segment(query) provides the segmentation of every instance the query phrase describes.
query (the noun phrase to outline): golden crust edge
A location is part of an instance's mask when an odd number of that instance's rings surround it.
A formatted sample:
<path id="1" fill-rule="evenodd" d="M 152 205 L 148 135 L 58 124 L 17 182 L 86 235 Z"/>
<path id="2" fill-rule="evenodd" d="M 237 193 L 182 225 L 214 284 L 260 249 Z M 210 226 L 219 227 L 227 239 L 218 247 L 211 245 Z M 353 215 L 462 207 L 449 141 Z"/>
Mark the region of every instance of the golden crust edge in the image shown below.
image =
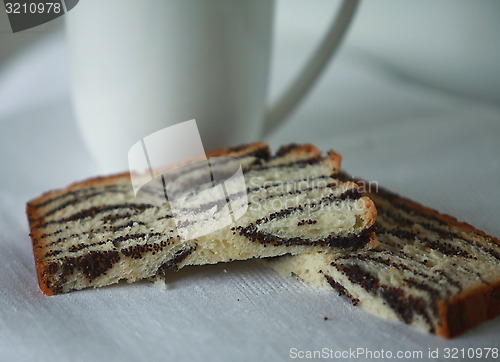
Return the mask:
<path id="1" fill-rule="evenodd" d="M 481 285 L 471 290 L 465 292 L 448 301 L 441 301 L 439 304 L 439 311 L 441 322 L 436 330 L 436 334 L 445 338 L 452 338 L 488 320 L 496 317 L 500 315 L 500 279 L 496 282 L 489 285 Z"/>

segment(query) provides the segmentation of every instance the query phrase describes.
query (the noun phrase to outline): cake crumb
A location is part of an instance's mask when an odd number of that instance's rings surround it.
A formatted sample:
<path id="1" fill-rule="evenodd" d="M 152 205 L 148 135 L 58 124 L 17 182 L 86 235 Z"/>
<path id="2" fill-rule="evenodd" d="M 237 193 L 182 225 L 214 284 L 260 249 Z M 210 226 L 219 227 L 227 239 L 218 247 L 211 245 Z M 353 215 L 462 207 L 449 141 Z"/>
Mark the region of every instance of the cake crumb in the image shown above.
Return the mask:
<path id="1" fill-rule="evenodd" d="M 156 276 L 156 277 L 152 279 L 153 283 L 162 290 L 167 290 L 168 288 L 168 286 L 164 277 L 158 276 Z"/>

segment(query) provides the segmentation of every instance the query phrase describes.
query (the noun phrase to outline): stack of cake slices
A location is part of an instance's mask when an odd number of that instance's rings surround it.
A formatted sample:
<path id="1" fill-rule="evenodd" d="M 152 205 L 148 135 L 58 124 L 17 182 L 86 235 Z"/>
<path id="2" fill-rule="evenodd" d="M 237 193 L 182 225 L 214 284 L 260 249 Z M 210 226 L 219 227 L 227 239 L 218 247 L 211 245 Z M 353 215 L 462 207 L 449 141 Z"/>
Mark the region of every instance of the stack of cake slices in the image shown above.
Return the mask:
<path id="1" fill-rule="evenodd" d="M 46 193 L 28 203 L 27 208 L 39 285 L 44 293 L 50 295 L 113 284 L 123 280 L 131 282 L 171 272 L 189 265 L 200 265 L 267 257 L 266 265 L 320 287 L 329 288 L 347 297 L 355 304 L 383 317 L 395 319 L 445 337 L 452 337 L 485 320 L 500 314 L 500 241 L 470 226 L 382 189 L 366 191 L 359 187 L 360 182 L 340 172 L 341 155 L 331 150 L 325 155 L 310 144 L 283 146 L 273 156 L 265 143 L 254 143 L 208 153 L 208 159 L 213 158 L 212 167 L 219 167 L 222 175 L 227 165 L 223 158 L 236 161 L 241 168 L 245 186 L 244 193 L 225 183 L 224 196 L 217 199 L 199 197 L 204 192 L 218 186 L 215 181 L 200 183 L 202 168 L 195 166 L 185 167 L 181 175 L 170 171 L 170 182 L 180 184 L 181 206 L 188 219 L 179 220 L 176 210 L 167 203 L 154 202 L 165 195 L 165 182 L 149 182 L 136 194 L 129 173 L 86 180 L 63 189 Z M 183 235 L 182 230 L 201 226 L 206 232 Z M 231 216 L 231 222 L 221 223 L 217 215 Z"/>

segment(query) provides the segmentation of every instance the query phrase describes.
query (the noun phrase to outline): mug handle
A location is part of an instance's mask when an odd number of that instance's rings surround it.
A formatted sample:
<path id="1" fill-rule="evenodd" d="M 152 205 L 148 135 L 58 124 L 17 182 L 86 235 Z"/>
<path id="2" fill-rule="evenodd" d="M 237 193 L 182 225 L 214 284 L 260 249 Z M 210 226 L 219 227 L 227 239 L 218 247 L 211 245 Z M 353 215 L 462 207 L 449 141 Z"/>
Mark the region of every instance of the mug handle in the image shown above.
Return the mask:
<path id="1" fill-rule="evenodd" d="M 339 46 L 354 14 L 360 0 L 343 0 L 340 10 L 336 14 L 329 28 L 322 41 L 310 58 L 301 72 L 295 79 L 291 86 L 284 93 L 266 112 L 264 119 L 263 132 L 262 136 L 271 132 L 283 121 L 300 102 L 310 89 L 335 53 Z"/>

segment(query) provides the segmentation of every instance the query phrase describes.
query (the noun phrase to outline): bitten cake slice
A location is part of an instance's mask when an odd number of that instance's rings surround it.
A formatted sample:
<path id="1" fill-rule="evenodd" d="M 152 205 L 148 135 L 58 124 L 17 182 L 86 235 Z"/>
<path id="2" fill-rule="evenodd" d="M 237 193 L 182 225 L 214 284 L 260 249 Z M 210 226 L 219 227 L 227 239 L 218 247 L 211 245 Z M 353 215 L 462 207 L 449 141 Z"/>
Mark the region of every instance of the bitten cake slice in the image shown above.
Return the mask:
<path id="1" fill-rule="evenodd" d="M 360 306 L 379 316 L 397 320 L 447 338 L 455 336 L 490 318 L 500 315 L 500 241 L 454 218 L 437 212 L 386 190 L 367 194 L 375 202 L 378 212 L 376 231 L 380 246 L 373 250 L 356 252 L 342 256 L 323 254 L 311 254 L 271 259 L 268 265 L 281 273 L 292 274 L 313 285 L 332 289 L 349 298 L 354 305 Z"/>
<path id="2" fill-rule="evenodd" d="M 189 217 L 181 222 L 176 221 L 168 205 L 144 202 L 134 196 L 129 174 L 97 178 L 74 184 L 63 190 L 49 192 L 28 203 L 27 209 L 39 283 L 42 290 L 49 295 L 112 284 L 124 279 L 131 282 L 188 265 L 196 265 L 326 250 L 341 254 L 345 250 L 374 247 L 376 243 L 372 230 L 376 215 L 376 210 L 371 200 L 360 195 L 354 182 L 341 182 L 332 177 L 340 169 L 340 156 L 331 150 L 325 157 L 312 145 L 293 145 L 281 148 L 272 158 L 266 144 L 256 143 L 251 145 L 216 151 L 208 156 L 236 158 L 242 168 L 247 192 L 232 192 L 230 181 L 225 183 L 227 194 L 223 199 L 200 201 L 199 196 L 206 186 L 197 183 L 197 190 L 187 187 L 200 177 L 197 165 L 187 167 L 187 173 L 174 175 L 176 180 L 181 180 L 183 201 Z M 231 223 L 208 234 L 191 238 L 181 238 L 178 233 L 180 225 L 188 229 L 195 224 L 212 227 L 211 217 L 219 212 L 230 200 L 232 206 L 247 203 L 246 212 Z M 161 182 L 152 182 L 140 190 L 147 196 L 162 196 Z M 222 170 L 226 163 L 222 158 Z"/>

